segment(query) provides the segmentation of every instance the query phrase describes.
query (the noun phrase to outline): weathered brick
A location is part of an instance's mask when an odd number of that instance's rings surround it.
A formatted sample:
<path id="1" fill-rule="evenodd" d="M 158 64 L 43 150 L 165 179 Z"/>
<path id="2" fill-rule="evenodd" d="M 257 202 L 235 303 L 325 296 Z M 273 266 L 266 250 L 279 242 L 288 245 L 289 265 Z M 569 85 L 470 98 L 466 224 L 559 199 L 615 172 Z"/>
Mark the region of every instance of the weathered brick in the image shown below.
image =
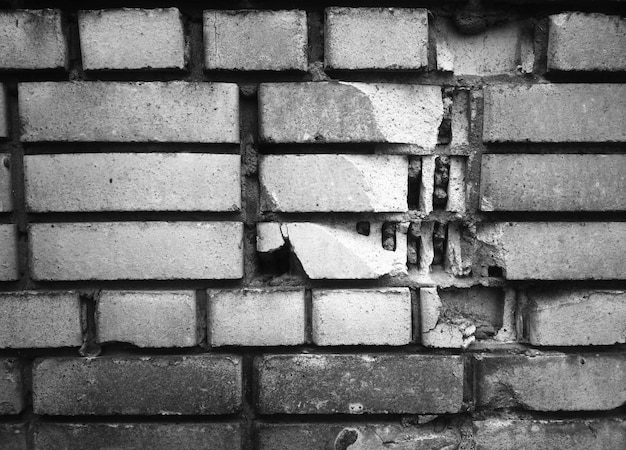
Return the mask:
<path id="1" fill-rule="evenodd" d="M 13 198 L 10 163 L 10 154 L 0 154 L 0 212 L 7 212 L 13 210 Z M 2 105 L 0 101 L 0 103 L 0 108 Z"/>
<path id="2" fill-rule="evenodd" d="M 423 9 L 393 8 L 347 8 L 336 7 L 326 9 L 324 57 L 326 68 L 351 70 L 366 69 L 396 69 L 403 70 L 418 69 L 427 66 L 428 24 L 427 10 Z"/>
<path id="3" fill-rule="evenodd" d="M 306 71 L 307 67 L 307 25 L 306 12 L 299 10 L 283 10 L 277 11 L 263 10 L 215 11 L 204 11 L 203 21 L 204 25 L 204 46 L 205 68 L 209 70 L 271 70 L 275 71 L 292 70 Z"/>
<path id="4" fill-rule="evenodd" d="M 240 279 L 243 272 L 242 236 L 244 227 L 238 222 L 97 222 L 86 223 L 31 224 L 30 229 L 30 261 L 33 278 L 40 280 L 139 279 Z"/>
<path id="5" fill-rule="evenodd" d="M 371 423 L 367 424 L 340 423 L 306 424 L 261 424 L 258 429 L 258 450 L 325 450 L 333 448 L 378 449 L 386 448 L 413 449 L 417 450 L 455 448 L 461 441 L 461 436 L 458 430 L 451 427 L 445 427 L 439 430 L 430 424 L 418 426 L 413 425 L 388 423 L 382 424 Z"/>
<path id="6" fill-rule="evenodd" d="M 68 60 L 67 44 L 62 29 L 61 11 L 49 9 L 31 10 L 5 11 L 0 12 L 0 53 L 2 57 L 0 61 L 0 68 L 22 70 L 66 68 Z"/>
<path id="7" fill-rule="evenodd" d="M 626 121 L 626 84 L 607 84 L 540 84 L 529 86 L 510 85 L 506 84 L 487 87 L 485 91 L 485 109 L 483 139 L 487 142 L 626 142 L 626 129 L 623 125 Z"/>
<path id="8" fill-rule="evenodd" d="M 208 290 L 208 314 L 209 340 L 212 346 L 232 345 L 251 346 L 296 345 L 305 343 L 305 306 L 304 289 L 282 289 L 275 289 Z"/>
<path id="9" fill-rule="evenodd" d="M 407 210 L 408 165 L 406 156 L 374 155 L 266 155 L 260 160 L 259 171 L 261 186 L 261 208 L 266 211 L 299 212 L 343 212 L 360 211 L 383 212 L 402 212 Z"/>
<path id="10" fill-rule="evenodd" d="M 463 364 L 460 356 L 404 355 L 327 355 L 302 354 L 298 355 L 269 355 L 256 360 L 259 389 L 258 407 L 262 414 L 320 414 L 343 413 L 357 414 L 364 413 L 408 413 L 413 414 L 434 413 L 454 413 L 460 410 L 463 397 Z"/>
<path id="11" fill-rule="evenodd" d="M 626 155 L 532 154 L 489 154 L 482 157 L 481 181 L 481 210 L 486 211 L 593 211 L 626 210 L 626 198 L 619 193 L 626 192 Z"/>
<path id="12" fill-rule="evenodd" d="M 3 139 L 9 137 L 9 123 L 8 106 L 6 96 L 6 92 L 3 84 L 0 84 L 0 139 Z"/>
<path id="13" fill-rule="evenodd" d="M 4 450 L 28 450 L 27 437 L 27 426 L 24 424 L 12 424 L 4 423 L 0 425 L 0 447 Z"/>
<path id="14" fill-rule="evenodd" d="M 376 142 L 415 144 L 433 150 L 437 142 L 438 130 L 443 117 L 443 104 L 440 86 L 334 82 L 316 82 L 312 83 L 296 83 L 262 84 L 259 91 L 260 109 L 260 132 L 262 140 L 269 143 L 353 143 Z"/>
<path id="15" fill-rule="evenodd" d="M 316 223 L 285 223 L 280 227 L 283 246 L 289 245 L 292 252 L 298 260 L 303 271 L 310 279 L 373 279 L 388 275 L 401 275 L 407 273 L 407 238 L 405 230 L 398 226 L 396 230 L 396 250 L 385 250 L 382 245 L 382 223 L 370 223 L 370 235 L 358 234 L 356 222 Z M 258 229 L 259 235 L 258 245 L 264 246 L 268 239 L 278 245 L 279 239 L 275 229 L 266 226 Z"/>
<path id="16" fill-rule="evenodd" d="M 488 409 L 501 408 L 518 408 L 541 411 L 579 411 L 610 410 L 622 406 L 626 401 L 626 355 L 622 353 L 584 354 L 569 355 L 561 353 L 546 353 L 532 356 L 520 355 L 485 355 L 477 356 L 476 366 L 477 400 L 480 407 Z"/>
<path id="17" fill-rule="evenodd" d="M 238 411 L 241 405 L 242 365 L 240 357 L 223 355 L 204 355 L 200 356 L 159 356 L 76 358 L 52 358 L 35 360 L 33 368 L 33 406 L 36 414 L 55 415 L 204 415 L 229 414 Z"/>
<path id="18" fill-rule="evenodd" d="M 411 296 L 408 288 L 385 288 L 383 289 L 361 289 L 357 290 L 337 289 L 314 289 L 312 310 L 313 320 L 313 340 L 315 344 L 324 346 L 331 345 L 405 345 L 410 343 L 412 335 L 411 306 Z"/>
<path id="19" fill-rule="evenodd" d="M 471 35 L 460 32 L 450 19 L 438 17 L 435 20 L 435 31 L 437 62 L 438 69 L 453 72 L 460 75 L 477 75 L 484 76 L 488 75 L 509 74 L 520 72 L 532 72 L 534 58 L 532 40 L 525 23 L 515 21 L 488 28 L 480 33 Z"/>
<path id="20" fill-rule="evenodd" d="M 141 347 L 190 347 L 198 344 L 196 303 L 194 291 L 102 291 L 97 300 L 96 315 L 97 337 L 99 342 L 126 342 Z"/>
<path id="21" fill-rule="evenodd" d="M 15 358 L 0 358 L 0 415 L 13 415 L 18 414 L 25 408 L 24 400 L 22 376 L 22 365 L 21 361 Z"/>
<path id="22" fill-rule="evenodd" d="M 596 450 L 617 449 L 626 447 L 626 422 L 618 419 L 580 420 L 523 420 L 490 419 L 481 421 L 474 421 L 474 437 L 477 450 L 498 450 L 521 449 L 546 450 L 562 449 L 577 450 Z"/>
<path id="23" fill-rule="evenodd" d="M 159 82 L 42 82 L 38 83 L 20 83 L 18 87 L 20 117 L 22 128 L 22 140 L 27 142 L 44 141 L 162 142 L 235 143 L 239 142 L 239 93 L 236 84 L 222 83 Z"/>
<path id="24" fill-rule="evenodd" d="M 17 238 L 17 230 L 15 225 L 7 224 L 0 224 L 0 281 L 6 281 L 17 280 L 19 276 L 18 273 Z"/>
<path id="25" fill-rule="evenodd" d="M 25 155 L 25 172 L 26 200 L 29 210 L 34 212 L 73 211 L 79 212 L 94 211 L 238 211 L 241 205 L 240 178 L 240 156 L 223 154 L 171 153 L 146 153 L 126 154 L 110 153 L 92 154 Z"/>
<path id="26" fill-rule="evenodd" d="M 105 444 L 107 448 L 170 450 L 236 450 L 241 448 L 242 432 L 241 426 L 237 423 L 179 423 L 71 423 L 60 423 L 38 422 L 34 432 L 35 449 L 101 450 Z"/>
<path id="27" fill-rule="evenodd" d="M 83 69 L 88 70 L 119 69 L 182 69 L 185 65 L 185 41 L 182 20 L 179 10 L 175 8 L 155 9 L 143 9 L 126 8 L 108 10 L 78 11 L 78 21 Z"/>
<path id="28" fill-rule="evenodd" d="M 25 292 L 8 292 L 0 293 L 0 348 L 40 348 L 63 347 L 76 347 L 82 344 L 81 310 L 79 294 L 72 292 Z"/>
<path id="29" fill-rule="evenodd" d="M 561 346 L 582 345 L 612 345 L 618 343 L 626 343 L 626 292 L 622 290 L 576 289 L 545 289 L 534 288 L 527 291 L 527 303 L 524 308 L 524 315 L 525 327 L 528 331 L 527 337 L 530 343 L 534 345 Z"/>
<path id="30" fill-rule="evenodd" d="M 549 16 L 549 38 L 547 54 L 549 70 L 566 71 L 621 71 L 626 70 L 626 25 L 626 20 L 622 17 L 594 13 L 592 14 L 586 13 L 571 12 Z"/>
<path id="31" fill-rule="evenodd" d="M 455 314 L 445 307 L 439 296 L 436 288 L 420 288 L 421 343 L 425 346 L 439 348 L 467 348 L 475 339 L 475 335 L 476 327 L 472 321 L 464 317 L 460 314 Z"/>

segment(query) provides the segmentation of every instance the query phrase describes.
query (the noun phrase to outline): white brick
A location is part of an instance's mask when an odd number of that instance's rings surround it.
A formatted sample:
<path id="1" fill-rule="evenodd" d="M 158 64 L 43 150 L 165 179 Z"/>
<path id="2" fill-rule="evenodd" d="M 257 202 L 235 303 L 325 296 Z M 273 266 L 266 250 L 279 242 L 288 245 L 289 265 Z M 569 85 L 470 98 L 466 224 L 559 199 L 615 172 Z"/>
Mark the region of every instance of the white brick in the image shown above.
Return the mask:
<path id="1" fill-rule="evenodd" d="M 0 224 L 0 281 L 10 281 L 18 279 L 18 273 L 17 238 L 17 230 L 15 225 L 7 224 Z"/>
<path id="2" fill-rule="evenodd" d="M 270 155 L 260 158 L 259 173 L 261 185 L 261 208 L 266 211 L 299 212 L 343 212 L 360 211 L 383 212 L 402 212 L 407 210 L 408 168 L 407 158 L 403 156 L 375 155 Z"/>
<path id="3" fill-rule="evenodd" d="M 0 18 L 0 67 L 4 69 L 31 70 L 38 69 L 50 69 L 65 68 L 68 60 L 67 44 L 63 33 L 61 11 L 48 9 L 38 10 L 0 11 Z"/>
<path id="4" fill-rule="evenodd" d="M 182 69 L 185 64 L 185 41 L 181 15 L 177 8 L 155 9 L 137 9 L 125 8 L 109 10 L 79 11 L 78 18 L 83 69 L 88 70 L 117 69 L 169 69 L 173 68 Z"/>
<path id="5" fill-rule="evenodd" d="M 308 62 L 307 51 L 307 25 L 306 12 L 298 10 L 266 11 L 240 10 L 242 11 L 204 11 L 204 32 L 205 68 L 211 70 L 215 69 L 230 70 L 272 70 L 276 71 L 291 70 L 306 71 Z"/>
<path id="6" fill-rule="evenodd" d="M 427 10 L 423 9 L 391 8 L 344 8 L 336 7 L 326 9 L 325 34 L 325 64 L 327 68 L 352 70 L 365 69 L 396 69 L 400 70 L 417 69 L 427 66 L 428 24 Z"/>
<path id="7" fill-rule="evenodd" d="M 341 290 L 313 289 L 313 340 L 315 344 L 323 346 L 342 345 L 405 345 L 410 343 L 412 335 L 411 306 L 411 300 L 409 288 L 382 288 L 380 289 Z"/>
<path id="8" fill-rule="evenodd" d="M 37 212 L 65 211 L 238 211 L 240 207 L 240 155 L 221 154 L 176 153 L 96 154 L 25 155 L 26 202 L 29 210 Z"/>
<path id="9" fill-rule="evenodd" d="M 239 142 L 239 93 L 237 85 L 225 83 L 161 82 L 42 82 L 38 83 L 20 83 L 18 87 L 20 117 L 22 128 L 22 140 L 27 142 L 42 141 L 163 142 L 233 143 Z"/>
<path id="10" fill-rule="evenodd" d="M 9 117 L 8 112 L 9 110 L 6 97 L 6 92 L 3 84 L 0 84 L 0 138 L 5 138 L 9 137 Z"/>
<path id="11" fill-rule="evenodd" d="M 0 153 L 0 212 L 7 212 L 13 210 L 13 199 L 10 163 L 11 159 L 9 154 L 4 154 Z"/>
<path id="12" fill-rule="evenodd" d="M 275 222 L 261 222 L 256 224 L 257 230 L 257 234 L 256 247 L 257 251 L 263 253 L 272 252 L 279 249 L 285 245 L 285 236 L 282 231 L 283 225 Z"/>
<path id="13" fill-rule="evenodd" d="M 115 223 L 97 222 L 86 223 L 31 224 L 30 229 L 30 261 L 33 278 L 39 280 L 84 280 L 147 279 L 165 280 L 174 279 L 236 279 L 242 277 L 243 267 L 242 241 L 243 235 L 243 224 L 238 222 L 119 222 Z"/>
<path id="14" fill-rule="evenodd" d="M 421 337 L 421 344 L 427 347 L 442 348 L 466 348 L 476 339 L 473 335 L 476 330 L 476 326 L 466 319 L 459 319 L 452 317 L 447 317 L 444 313 L 444 306 L 439 296 L 437 288 L 420 288 L 420 295 Z"/>
<path id="15" fill-rule="evenodd" d="M 415 144 L 431 151 L 437 143 L 438 130 L 443 118 L 443 105 L 441 88 L 437 86 L 378 83 L 319 82 L 306 83 L 291 83 L 261 84 L 259 92 L 260 135 L 263 141 L 269 143 L 358 143 L 371 142 Z"/>
<path id="16" fill-rule="evenodd" d="M 97 336 L 98 342 L 121 342 L 130 343 L 139 347 L 190 347 L 198 344 L 197 320 L 195 291 L 102 291 L 98 297 L 96 313 Z"/>
<path id="17" fill-rule="evenodd" d="M 238 290 L 208 290 L 208 315 L 209 339 L 212 346 L 236 345 L 243 346 L 260 346 L 297 345 L 305 343 L 305 301 L 303 289 L 242 289 Z"/>

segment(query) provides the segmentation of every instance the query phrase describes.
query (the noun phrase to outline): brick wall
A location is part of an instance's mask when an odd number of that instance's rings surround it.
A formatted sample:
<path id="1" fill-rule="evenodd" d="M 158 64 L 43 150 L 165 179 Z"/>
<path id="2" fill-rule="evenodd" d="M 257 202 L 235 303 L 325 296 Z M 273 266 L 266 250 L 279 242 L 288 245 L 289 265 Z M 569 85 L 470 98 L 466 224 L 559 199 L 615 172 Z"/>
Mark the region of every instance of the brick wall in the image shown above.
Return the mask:
<path id="1" fill-rule="evenodd" d="M 410 2 L 152 1 L 45 2 L 0 0 L 0 343 L 0 449 L 301 449 L 305 450 L 440 449 L 626 449 L 626 3 L 619 0 L 584 1 L 462 0 Z"/>

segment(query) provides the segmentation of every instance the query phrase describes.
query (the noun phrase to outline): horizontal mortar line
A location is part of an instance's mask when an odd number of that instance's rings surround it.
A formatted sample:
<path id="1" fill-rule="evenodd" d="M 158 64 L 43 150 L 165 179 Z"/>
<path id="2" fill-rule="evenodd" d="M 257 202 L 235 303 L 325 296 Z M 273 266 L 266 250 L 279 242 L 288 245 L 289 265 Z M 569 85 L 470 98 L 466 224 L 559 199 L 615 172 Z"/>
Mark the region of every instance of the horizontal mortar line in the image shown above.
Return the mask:
<path id="1" fill-rule="evenodd" d="M 192 211 L 113 211 L 109 212 L 70 212 L 28 213 L 28 223 L 70 223 L 93 222 L 109 222 L 113 223 L 136 222 L 148 221 L 153 222 L 163 221 L 168 222 L 225 222 L 229 221 L 244 222 L 241 213 L 237 212 L 214 212 Z"/>
<path id="2" fill-rule="evenodd" d="M 27 155 L 68 154 L 83 153 L 87 154 L 98 153 L 164 153 L 168 154 L 187 153 L 228 154 L 240 154 L 240 143 L 231 144 L 211 143 L 203 144 L 199 143 L 153 142 L 130 142 L 126 143 L 118 142 L 69 142 L 65 143 L 57 142 L 41 142 L 39 143 L 23 143 L 26 156 Z"/>
<path id="3" fill-rule="evenodd" d="M 196 414 L 188 415 L 86 415 L 71 415 L 61 416 L 43 415 L 33 414 L 39 421 L 47 425 L 58 424 L 69 424 L 73 423 L 88 424 L 131 424 L 136 423 L 175 424 L 179 423 L 192 424 L 196 423 L 201 424 L 230 424 L 232 425 L 240 423 L 243 419 L 239 414 L 230 413 L 221 415 L 200 415 Z"/>
<path id="4" fill-rule="evenodd" d="M 281 413 L 277 414 L 259 414 L 255 421 L 256 425 L 292 425 L 296 424 L 329 425 L 333 425 L 350 426 L 351 424 L 360 425 L 373 424 L 371 425 L 382 424 L 391 425 L 395 424 L 400 425 L 405 422 L 407 418 L 423 415 L 419 413 L 394 413 L 354 414 L 346 413 L 310 414 L 296 414 Z M 441 420 L 463 417 L 471 417 L 471 415 L 465 412 L 449 413 L 436 414 Z"/>
<path id="5" fill-rule="evenodd" d="M 408 212 L 335 212 L 331 211 L 323 212 L 273 212 L 267 211 L 262 213 L 263 215 L 262 220 L 270 222 L 313 222 L 326 223 L 334 221 L 342 221 L 346 220 L 353 221 L 383 221 L 388 219 L 390 221 L 409 221 L 410 219 Z"/>
<path id="6" fill-rule="evenodd" d="M 578 222 L 582 221 L 587 222 L 609 222 L 616 221 L 621 222 L 626 221 L 626 210 L 621 211 L 525 211 L 505 211 L 489 212 L 481 211 L 480 213 L 483 217 L 483 222 L 488 223 L 500 221 L 505 222 Z"/>
<path id="7" fill-rule="evenodd" d="M 494 143 L 484 142 L 485 150 L 483 155 L 494 154 L 513 154 L 522 157 L 526 154 L 558 154 L 575 155 L 579 154 L 600 155 L 604 153 L 609 154 L 620 154 L 626 152 L 626 143 L 620 142 L 606 142 L 572 143 L 565 142 L 557 143 L 547 143 L 543 142 L 533 143 L 526 143 L 504 142 Z"/>
<path id="8" fill-rule="evenodd" d="M 63 280 L 49 281 L 36 280 L 32 282 L 33 290 L 144 290 L 148 291 L 153 290 L 187 290 L 210 289 L 220 288 L 225 289 L 240 289 L 242 286 L 242 281 L 238 279 L 234 280 L 198 279 L 176 279 L 174 280 Z"/>

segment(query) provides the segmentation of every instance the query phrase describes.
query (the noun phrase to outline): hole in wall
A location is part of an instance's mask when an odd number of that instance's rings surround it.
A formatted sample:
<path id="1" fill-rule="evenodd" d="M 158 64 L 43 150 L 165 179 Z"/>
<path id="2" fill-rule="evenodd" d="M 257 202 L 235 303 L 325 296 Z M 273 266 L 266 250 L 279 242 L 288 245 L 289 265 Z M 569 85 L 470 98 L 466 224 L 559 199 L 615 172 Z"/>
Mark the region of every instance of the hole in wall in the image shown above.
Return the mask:
<path id="1" fill-rule="evenodd" d="M 370 223 L 366 221 L 361 221 L 356 223 L 356 230 L 358 234 L 366 236 L 370 236 Z"/>
<path id="2" fill-rule="evenodd" d="M 396 224 L 389 222 L 384 222 L 382 226 L 382 246 L 385 250 L 390 251 L 396 251 Z"/>

